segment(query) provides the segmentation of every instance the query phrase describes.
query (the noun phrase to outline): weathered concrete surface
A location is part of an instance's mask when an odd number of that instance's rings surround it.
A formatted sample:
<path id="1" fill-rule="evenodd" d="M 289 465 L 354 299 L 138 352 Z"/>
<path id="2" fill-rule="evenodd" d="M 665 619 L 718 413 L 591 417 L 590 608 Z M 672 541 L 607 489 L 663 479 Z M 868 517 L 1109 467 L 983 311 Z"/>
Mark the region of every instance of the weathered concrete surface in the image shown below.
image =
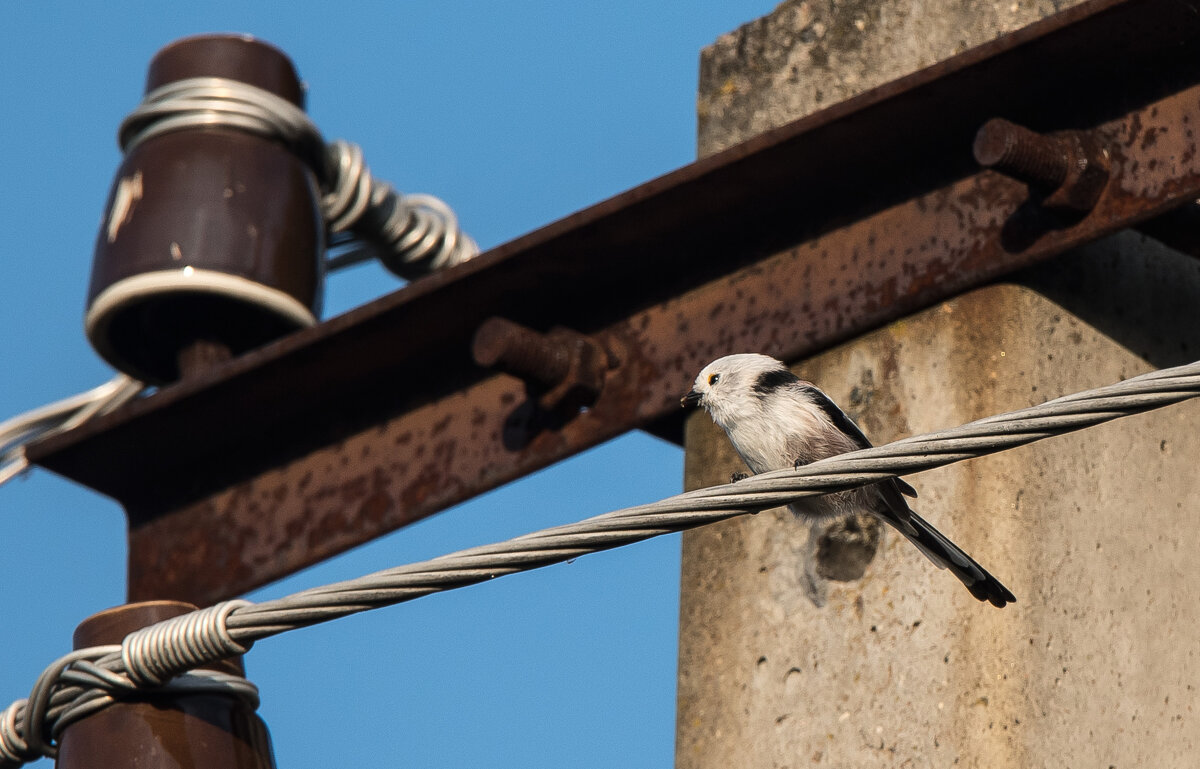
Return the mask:
<path id="1" fill-rule="evenodd" d="M 909 478 L 921 495 L 913 506 L 1005 582 L 1019 599 L 1003 611 L 978 602 L 948 573 L 936 569 L 903 538 L 888 530 L 861 580 L 823 583 L 827 603 L 814 606 L 806 575 L 807 530 L 782 509 L 684 534 L 677 742 L 677 766 L 1116 767 L 1195 767 L 1200 715 L 1200 606 L 1190 597 L 1200 580 L 1193 542 L 1200 527 L 1200 481 L 1194 467 L 1200 452 L 1200 403 L 1188 403 Z M 796 365 L 797 372 L 821 385 L 879 443 L 1039 402 L 1150 370 L 1200 358 L 1200 263 L 1128 232 L 1019 276 L 1014 282 L 972 292 Z M 705 154 L 859 90 L 1046 14 L 1052 4 L 1019 3 L 1004 26 L 1005 3 L 885 2 L 873 3 L 784 3 L 773 16 L 725 37 L 704 53 L 700 147 Z M 686 487 L 723 483 L 742 463 L 706 415 L 696 414 L 687 423 Z M 819 40 L 826 40 L 821 63 L 810 52 Z M 851 29 L 864 35 L 856 44 L 843 43 Z"/>
<path id="2" fill-rule="evenodd" d="M 1012 588 L 1019 603 L 1001 610 L 976 602 L 951 574 L 936 569 L 903 538 L 885 529 L 883 546 L 861 581 L 829 584 L 827 605 L 814 607 L 803 584 L 806 529 L 782 509 L 688 533 L 684 538 L 677 757 L 679 767 L 778 766 L 855 766 L 1080 767 L 1193 766 L 1200 743 L 1200 661 L 1196 641 L 1200 607 L 1192 597 L 1200 578 L 1193 542 L 1200 524 L 1200 481 L 1194 466 L 1200 451 L 1200 404 L 1189 403 L 909 478 L 921 495 L 913 506 Z M 1110 327 L 1132 350 L 1037 291 L 1011 284 L 975 291 L 802 363 L 796 371 L 822 385 L 878 443 L 952 425 L 1200 357 L 1196 320 L 1200 265 L 1131 236 L 1100 244 L 1049 272 L 1080 275 L 1079 293 L 1065 300 L 1103 304 Z M 686 483 L 689 488 L 723 482 L 742 464 L 704 414 L 688 421 Z M 1030 275 L 1030 283 L 1057 282 L 1055 274 Z"/>
<path id="3" fill-rule="evenodd" d="M 701 156 L 718 151 L 778 125 L 803 116 L 1029 24 L 1075 4 L 1080 0 L 823 0 L 786 0 L 771 14 L 724 35 L 701 53 L 698 117 Z"/>

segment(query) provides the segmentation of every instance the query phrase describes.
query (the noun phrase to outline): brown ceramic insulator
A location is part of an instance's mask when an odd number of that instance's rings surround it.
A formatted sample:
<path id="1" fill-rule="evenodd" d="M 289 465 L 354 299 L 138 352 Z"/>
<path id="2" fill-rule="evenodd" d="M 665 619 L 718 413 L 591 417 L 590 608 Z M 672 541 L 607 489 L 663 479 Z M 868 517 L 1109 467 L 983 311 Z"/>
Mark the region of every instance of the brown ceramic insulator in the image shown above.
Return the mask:
<path id="1" fill-rule="evenodd" d="M 270 740 L 265 724 L 249 706 L 231 697 L 209 694 L 184 695 L 170 694 L 147 694 L 139 698 L 119 702 L 70 725 L 61 736 L 56 766 L 60 769 L 86 769 L 135 766 L 145 769 L 173 767 L 184 769 L 275 769 Z M 127 633 L 195 609 L 191 604 L 172 601 L 151 601 L 109 609 L 84 620 L 74 632 L 74 648 L 119 643 Z M 242 668 L 240 659 L 217 662 L 210 669 L 241 675 Z"/>
<path id="2" fill-rule="evenodd" d="M 304 92 L 293 64 L 285 53 L 265 42 L 246 35 L 200 35 L 176 40 L 159 51 L 149 65 L 146 86 L 147 93 L 169 83 L 197 76 L 221 77 L 246 83 L 273 93 L 291 102 L 298 107 L 304 108 Z"/>
<path id="3" fill-rule="evenodd" d="M 316 322 L 321 298 L 323 230 L 313 158 L 302 158 L 277 141 L 231 128 L 185 128 L 155 136 L 133 146 L 122 162 L 107 203 L 96 243 L 85 325 L 90 340 L 99 353 L 116 368 L 148 382 L 162 384 L 179 379 L 179 352 L 200 339 L 220 343 L 236 355 Z M 243 35 L 188 38 L 162 49 L 150 66 L 148 90 L 179 79 L 213 76 L 241 80 L 300 105 L 303 91 L 289 60 L 275 48 Z"/>

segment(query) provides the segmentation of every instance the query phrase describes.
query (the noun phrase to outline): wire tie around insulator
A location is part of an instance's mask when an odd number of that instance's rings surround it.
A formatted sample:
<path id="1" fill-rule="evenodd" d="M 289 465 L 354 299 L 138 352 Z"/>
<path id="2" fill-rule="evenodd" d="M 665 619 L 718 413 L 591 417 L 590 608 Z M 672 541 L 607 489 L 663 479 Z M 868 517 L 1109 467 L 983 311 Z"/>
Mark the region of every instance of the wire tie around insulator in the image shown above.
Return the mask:
<path id="1" fill-rule="evenodd" d="M 218 77 L 197 77 L 172 82 L 150 91 L 122 123 L 117 137 L 124 152 L 129 153 L 141 143 L 162 134 L 187 129 L 223 128 L 250 133 L 282 144 L 303 160 L 318 177 L 323 194 L 320 202 L 323 218 L 330 235 L 344 234 L 347 242 L 358 242 L 360 247 L 328 260 L 327 268 L 334 269 L 377 256 L 390 271 L 407 280 L 467 261 L 480 253 L 477 242 L 459 228 L 457 217 L 445 202 L 431 195 L 404 195 L 386 182 L 373 178 L 358 145 L 341 140 L 326 144 L 318 129 L 303 109 L 276 94 L 241 81 Z"/>
<path id="2" fill-rule="evenodd" d="M 0 761 L 20 764 L 34 759 L 38 756 L 32 755 L 25 740 L 21 736 L 17 728 L 18 712 L 27 706 L 27 699 L 19 699 L 0 712 Z"/>
<path id="3" fill-rule="evenodd" d="M 139 686 L 160 686 L 168 680 L 191 669 L 248 651 L 249 647 L 236 641 L 230 636 L 226 623 L 230 614 L 237 609 L 254 604 L 244 600 L 232 600 L 157 623 L 133 632 L 126 636 L 121 645 L 121 659 L 131 680 Z"/>

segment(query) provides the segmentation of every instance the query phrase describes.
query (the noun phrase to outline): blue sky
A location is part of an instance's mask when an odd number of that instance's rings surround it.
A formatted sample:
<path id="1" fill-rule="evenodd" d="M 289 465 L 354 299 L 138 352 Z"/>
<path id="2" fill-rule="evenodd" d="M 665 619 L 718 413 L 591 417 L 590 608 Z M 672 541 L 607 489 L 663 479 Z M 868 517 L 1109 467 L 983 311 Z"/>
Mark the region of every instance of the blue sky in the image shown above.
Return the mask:
<path id="1" fill-rule="evenodd" d="M 699 49 L 717 36 L 772 10 L 770 0 L 612 1 L 601 4 L 509 2 L 287 4 L 114 2 L 74 4 L 68 12 L 49 3 L 10 2 L 0 25 L 0 146 L 4 146 L 0 306 L 0 419 L 91 387 L 112 375 L 83 339 L 81 318 L 96 228 L 118 160 L 116 126 L 140 98 L 147 64 L 157 49 L 180 36 L 221 31 L 252 33 L 286 50 L 309 86 L 309 112 L 326 136 L 360 143 L 374 172 L 406 192 L 430 192 L 446 199 L 485 249 L 691 161 L 695 150 L 695 96 Z M 655 767 L 672 761 L 679 539 L 669 537 L 259 642 L 246 659 L 249 677 L 259 685 L 280 768 L 344 765 Z M 124 515 L 115 502 L 40 470 L 0 488 L 0 565 L 7 588 L 0 594 L 0 708 L 28 693 L 38 671 L 70 647 L 71 632 L 82 618 L 124 600 Z M 249 595 L 262 599 L 670 495 L 680 490 L 682 453 L 675 447 L 639 433 L 621 439 Z M 337 274 L 329 280 L 325 315 L 337 314 L 399 287 L 387 273 L 370 264 Z"/>

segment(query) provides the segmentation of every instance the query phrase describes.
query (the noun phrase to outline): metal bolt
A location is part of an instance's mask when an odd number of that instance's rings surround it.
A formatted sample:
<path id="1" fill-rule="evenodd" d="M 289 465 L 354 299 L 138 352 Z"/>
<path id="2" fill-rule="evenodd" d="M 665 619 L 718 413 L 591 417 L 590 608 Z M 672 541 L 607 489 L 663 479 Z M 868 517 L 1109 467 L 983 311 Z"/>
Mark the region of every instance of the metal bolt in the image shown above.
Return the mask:
<path id="1" fill-rule="evenodd" d="M 594 403 L 604 384 L 605 373 L 611 366 L 609 355 L 602 345 L 589 337 L 567 329 L 556 328 L 545 335 L 503 318 L 493 317 L 481 324 L 474 337 L 472 350 L 475 361 L 482 366 L 499 370 L 521 378 L 543 390 L 537 401 L 547 410 L 574 410 Z"/>
<path id="2" fill-rule="evenodd" d="M 1044 136 L 999 117 L 987 122 L 978 132 L 974 142 L 974 155 L 979 164 L 1029 183 L 1055 189 L 1065 181 L 1069 170 L 1070 153 L 1066 142 L 1053 137 Z"/>
<path id="3" fill-rule="evenodd" d="M 473 342 L 473 357 L 479 365 L 500 370 L 523 379 L 530 379 L 549 386 L 557 385 L 565 377 L 569 366 L 568 351 L 545 336 L 525 327 L 502 318 L 493 317 L 485 321 L 478 329 Z"/>
<path id="4" fill-rule="evenodd" d="M 232 358 L 232 351 L 228 346 L 220 342 L 202 339 L 191 343 L 178 351 L 177 356 L 177 363 L 180 380 L 191 379 Z"/>
<path id="5" fill-rule="evenodd" d="M 1042 207 L 1078 213 L 1090 211 L 1099 199 L 1108 181 L 1110 167 L 1109 154 L 1089 132 L 1067 131 L 1049 135 L 1040 134 L 1006 120 L 997 118 L 987 122 L 977 133 L 973 149 L 976 160 L 982 165 L 1041 189 L 1047 193 L 1040 201 Z"/>

